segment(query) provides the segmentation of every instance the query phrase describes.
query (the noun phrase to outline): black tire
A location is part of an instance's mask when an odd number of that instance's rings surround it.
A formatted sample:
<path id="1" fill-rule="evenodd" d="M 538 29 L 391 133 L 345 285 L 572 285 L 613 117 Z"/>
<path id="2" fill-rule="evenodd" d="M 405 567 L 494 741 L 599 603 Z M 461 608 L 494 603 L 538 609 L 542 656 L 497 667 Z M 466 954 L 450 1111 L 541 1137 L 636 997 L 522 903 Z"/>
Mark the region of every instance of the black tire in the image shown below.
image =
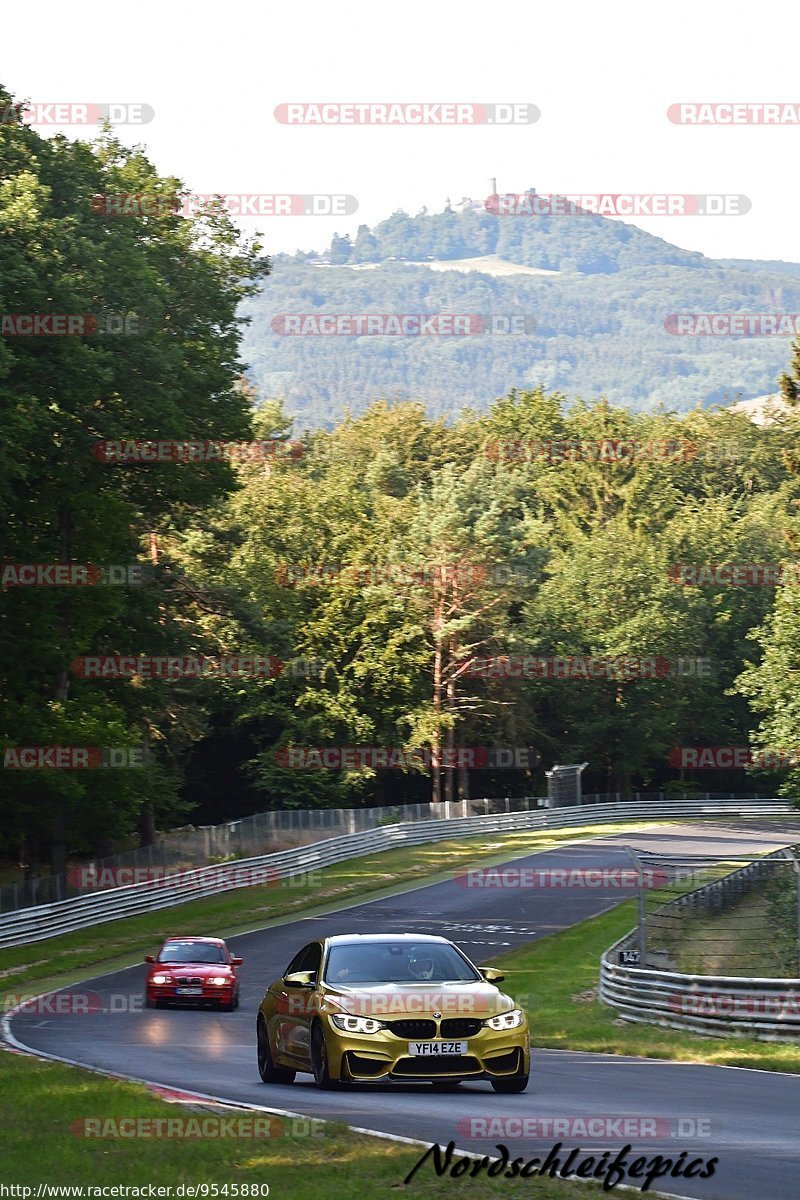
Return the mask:
<path id="1" fill-rule="evenodd" d="M 528 1086 L 529 1080 L 529 1074 L 508 1077 L 504 1079 L 491 1080 L 491 1085 L 495 1092 L 503 1094 L 512 1094 L 524 1092 Z"/>
<path id="2" fill-rule="evenodd" d="M 313 1028 L 311 1034 L 311 1064 L 316 1086 L 324 1090 L 329 1090 L 338 1086 L 338 1081 L 333 1079 L 330 1074 L 328 1054 L 322 1027 L 318 1022 Z"/>
<path id="3" fill-rule="evenodd" d="M 257 1027 L 258 1048 L 257 1052 L 259 1073 L 263 1083 L 282 1083 L 289 1084 L 294 1083 L 296 1072 L 292 1070 L 274 1067 L 265 1022 L 260 1018 Z"/>
<path id="4" fill-rule="evenodd" d="M 157 1007 L 156 1002 L 145 995 L 144 1004 L 145 1009 L 153 1009 Z"/>

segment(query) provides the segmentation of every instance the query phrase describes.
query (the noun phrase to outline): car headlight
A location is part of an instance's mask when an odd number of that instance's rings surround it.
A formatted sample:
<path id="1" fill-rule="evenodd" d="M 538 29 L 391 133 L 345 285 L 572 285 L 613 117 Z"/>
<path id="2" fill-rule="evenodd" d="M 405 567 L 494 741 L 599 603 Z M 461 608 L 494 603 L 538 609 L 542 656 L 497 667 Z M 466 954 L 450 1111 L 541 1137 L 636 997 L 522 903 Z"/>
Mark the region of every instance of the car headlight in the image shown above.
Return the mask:
<path id="1" fill-rule="evenodd" d="M 359 1016 L 341 1015 L 331 1015 L 331 1021 L 337 1029 L 350 1033 L 356 1033 L 373 1034 L 384 1028 L 383 1023 L 374 1019 Z"/>
<path id="2" fill-rule="evenodd" d="M 231 981 L 229 977 L 223 976 L 219 976 L 215 977 L 212 977 L 208 979 L 209 984 L 216 986 L 223 986 L 229 984 Z"/>
<path id="3" fill-rule="evenodd" d="M 484 1025 L 495 1030 L 510 1030 L 518 1027 L 523 1023 L 524 1015 L 522 1011 L 518 1009 L 514 1009 L 508 1012 L 495 1016 L 484 1021 Z"/>
<path id="4" fill-rule="evenodd" d="M 164 974 L 157 974 L 152 977 L 151 983 L 159 985 L 170 983 L 171 981 L 170 977 Z"/>

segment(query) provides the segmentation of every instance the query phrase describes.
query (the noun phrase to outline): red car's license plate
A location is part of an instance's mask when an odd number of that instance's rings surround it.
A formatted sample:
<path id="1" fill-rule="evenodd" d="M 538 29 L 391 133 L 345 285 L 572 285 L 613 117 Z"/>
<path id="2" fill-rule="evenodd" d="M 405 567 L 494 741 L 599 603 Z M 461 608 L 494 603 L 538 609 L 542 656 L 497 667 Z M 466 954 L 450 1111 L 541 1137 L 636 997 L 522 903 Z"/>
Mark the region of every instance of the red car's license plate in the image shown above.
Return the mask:
<path id="1" fill-rule="evenodd" d="M 181 995 L 202 995 L 203 990 L 202 987 L 176 987 L 176 994 Z"/>

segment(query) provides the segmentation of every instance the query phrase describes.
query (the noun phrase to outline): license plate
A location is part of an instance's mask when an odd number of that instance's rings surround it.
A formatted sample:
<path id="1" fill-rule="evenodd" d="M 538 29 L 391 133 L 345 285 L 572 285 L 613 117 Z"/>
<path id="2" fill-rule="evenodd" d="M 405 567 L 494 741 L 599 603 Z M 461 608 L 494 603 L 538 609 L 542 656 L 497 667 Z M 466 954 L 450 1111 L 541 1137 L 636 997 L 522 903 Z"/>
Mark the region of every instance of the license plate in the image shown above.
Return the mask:
<path id="1" fill-rule="evenodd" d="M 410 1042 L 408 1050 L 409 1056 L 417 1057 L 422 1056 L 465 1055 L 468 1050 L 468 1043 L 464 1041 L 436 1041 L 432 1042 Z"/>
<path id="2" fill-rule="evenodd" d="M 176 994 L 181 995 L 202 995 L 203 991 L 202 987 L 193 987 L 176 987 Z"/>

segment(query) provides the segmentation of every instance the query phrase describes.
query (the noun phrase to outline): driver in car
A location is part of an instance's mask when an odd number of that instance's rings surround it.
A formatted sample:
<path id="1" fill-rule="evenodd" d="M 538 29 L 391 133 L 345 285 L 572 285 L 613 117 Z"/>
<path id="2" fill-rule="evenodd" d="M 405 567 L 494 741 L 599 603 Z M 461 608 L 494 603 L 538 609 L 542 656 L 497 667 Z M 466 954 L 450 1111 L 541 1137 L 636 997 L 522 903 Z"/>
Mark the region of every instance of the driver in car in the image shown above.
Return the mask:
<path id="1" fill-rule="evenodd" d="M 432 980 L 434 972 L 434 964 L 433 959 L 429 954 L 412 951 L 409 956 L 408 961 L 409 972 L 412 978 L 416 980 Z"/>

